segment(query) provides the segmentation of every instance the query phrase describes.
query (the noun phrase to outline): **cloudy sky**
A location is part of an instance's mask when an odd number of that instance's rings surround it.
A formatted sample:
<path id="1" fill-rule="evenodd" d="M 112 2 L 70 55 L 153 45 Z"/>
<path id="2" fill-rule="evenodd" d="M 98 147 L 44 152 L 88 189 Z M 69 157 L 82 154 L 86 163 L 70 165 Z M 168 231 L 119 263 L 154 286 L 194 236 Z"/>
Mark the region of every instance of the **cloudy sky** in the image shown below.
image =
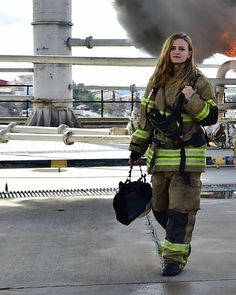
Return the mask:
<path id="1" fill-rule="evenodd" d="M 112 39 L 127 39 L 127 34 L 118 22 L 116 12 L 112 4 L 112 0 L 72 0 L 72 5 L 73 9 L 72 16 L 72 21 L 74 25 L 72 29 L 72 37 L 84 39 L 89 36 L 93 36 L 93 38 Z M 1 38 L 0 55 L 8 54 L 17 55 L 33 55 L 33 29 L 31 23 L 33 19 L 33 0 L 9 0 L 7 1 L 1 1 L 0 22 L 0 32 Z M 140 85 L 145 85 L 153 70 L 152 68 L 144 68 L 140 67 L 128 68 L 121 67 L 81 66 L 73 66 L 73 81 L 77 83 L 83 83 L 86 85 L 129 85 L 133 84 Z M 149 55 L 132 47 L 119 47 L 115 48 L 107 47 L 101 47 L 90 49 L 78 47 L 72 50 L 73 56 L 88 56 L 145 57 L 149 57 Z M 203 62 L 208 63 L 213 63 L 220 64 L 230 58 L 220 55 L 215 56 Z M 32 64 L 26 64 L 20 63 L 14 64 L 0 63 L 0 67 L 32 67 Z M 0 79 L 10 79 L 16 76 L 15 74 L 0 73 Z M 206 74 L 210 77 L 215 77 L 216 70 L 209 70 Z"/>

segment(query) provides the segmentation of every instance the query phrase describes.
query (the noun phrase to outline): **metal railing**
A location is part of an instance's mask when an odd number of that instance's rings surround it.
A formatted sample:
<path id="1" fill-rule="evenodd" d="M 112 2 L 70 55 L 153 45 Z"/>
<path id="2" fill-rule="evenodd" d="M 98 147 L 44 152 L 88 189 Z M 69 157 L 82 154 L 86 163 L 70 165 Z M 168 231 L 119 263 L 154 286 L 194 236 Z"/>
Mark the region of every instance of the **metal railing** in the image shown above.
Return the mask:
<path id="1" fill-rule="evenodd" d="M 77 108 L 81 105 L 86 104 L 91 107 L 92 110 L 95 103 L 100 111 L 95 113 L 101 117 L 99 118 L 110 117 L 115 117 L 119 118 L 119 115 L 112 116 L 111 111 L 106 113 L 104 112 L 108 106 L 119 104 L 125 106 L 124 109 L 129 116 L 133 110 L 135 105 L 140 103 L 140 100 L 136 94 L 140 94 L 139 91 L 144 91 L 146 87 L 138 87 L 134 84 L 129 86 L 107 86 L 89 85 L 79 84 L 77 85 L 71 85 L 69 86 L 72 91 L 74 91 L 77 89 L 86 89 L 90 91 L 96 90 L 101 93 L 97 95 L 95 99 L 82 99 L 78 98 L 73 100 L 73 110 Z M 25 110 L 23 116 L 28 118 L 30 114 L 29 109 L 32 105 L 32 101 L 34 97 L 30 93 L 30 89 L 34 86 L 30 84 L 10 84 L 6 85 L 0 85 L 0 93 L 2 88 L 26 88 L 26 95 L 14 95 L 6 93 L 0 94 L 0 105 L 3 103 L 15 104 L 18 103 L 23 103 L 20 110 L 20 106 L 18 106 L 19 112 L 14 113 L 10 113 L 12 117 L 21 116 L 19 111 Z M 227 85 L 236 85 L 236 79 L 210 79 L 209 80 L 216 85 L 223 85 L 227 83 Z M 236 102 L 227 102 L 225 99 L 223 103 L 219 105 L 219 109 L 223 111 L 236 108 Z M 119 93 L 117 92 L 120 90 L 124 90 L 129 91 L 130 94 L 123 100 L 122 95 L 118 98 Z M 111 91 L 110 97 L 105 97 L 105 91 Z M 0 118 L 7 117 L 0 114 Z M 120 114 L 120 117 L 124 117 L 124 114 Z M 89 116 L 94 117 L 91 113 Z M 77 114 L 80 118 L 81 116 Z"/>
<path id="2" fill-rule="evenodd" d="M 135 85 L 131 85 L 130 87 L 123 87 L 109 86 L 105 87 L 97 86 L 85 86 L 82 84 L 77 85 L 72 85 L 69 87 L 73 90 L 81 88 L 85 88 L 89 90 L 98 90 L 100 93 L 100 99 L 96 97 L 96 100 L 73 99 L 73 108 L 75 108 L 82 104 L 86 104 L 90 105 L 95 104 L 99 105 L 100 113 L 100 117 L 104 119 L 104 114 L 105 106 L 111 104 L 115 104 L 126 105 L 130 105 L 130 114 L 133 109 L 135 104 L 140 102 L 140 100 L 135 99 L 135 94 L 139 90 L 143 90 L 145 87 L 135 87 Z M 0 85 L 0 93 L 2 88 L 9 88 L 13 87 L 20 88 L 26 88 L 26 95 L 14 95 L 6 93 L 7 94 L 1 93 L 0 96 L 0 105 L 3 103 L 24 103 L 23 108 L 24 106 L 25 112 L 24 117 L 28 118 L 30 114 L 29 109 L 32 105 L 32 101 L 34 97 L 30 95 L 30 89 L 34 85 L 24 84 L 8 84 L 6 85 Z M 126 100 L 117 99 L 115 91 L 118 90 L 126 90 L 130 91 L 130 99 Z M 105 90 L 112 90 L 112 94 L 110 98 L 106 99 L 104 98 L 104 94 Z M 13 114 L 12 114 L 13 117 L 18 116 Z M 22 108 L 18 113 L 24 109 Z"/>

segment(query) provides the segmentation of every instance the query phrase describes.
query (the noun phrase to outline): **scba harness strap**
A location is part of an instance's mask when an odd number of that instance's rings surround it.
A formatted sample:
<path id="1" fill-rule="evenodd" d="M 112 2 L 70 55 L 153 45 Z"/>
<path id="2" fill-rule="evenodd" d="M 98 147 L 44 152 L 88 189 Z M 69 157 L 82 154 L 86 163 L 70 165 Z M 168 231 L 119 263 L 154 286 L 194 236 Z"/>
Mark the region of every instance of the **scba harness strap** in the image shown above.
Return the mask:
<path id="1" fill-rule="evenodd" d="M 146 108 L 146 112 L 147 118 L 153 128 L 154 128 L 155 134 L 162 133 L 172 141 L 165 144 L 153 136 L 152 140 L 155 144 L 157 148 L 176 149 L 180 149 L 180 159 L 179 174 L 183 177 L 186 184 L 190 184 L 191 180 L 190 173 L 185 171 L 186 157 L 185 146 L 190 145 L 197 147 L 204 145 L 207 141 L 205 136 L 201 127 L 198 130 L 192 137 L 190 140 L 184 142 L 182 141 L 183 135 L 183 123 L 182 112 L 184 100 L 184 96 L 181 91 L 177 95 L 175 100 L 176 102 L 175 106 L 172 109 L 172 113 L 169 115 L 167 117 L 164 109 L 164 114 L 161 114 L 159 110 L 155 108 L 155 104 L 151 112 L 147 112 L 148 102 Z M 153 88 L 152 92 L 149 99 L 154 101 L 158 90 L 157 88 Z M 155 163 L 156 152 L 154 152 L 152 161 L 151 162 L 151 166 L 156 164 Z M 166 100 L 164 88 L 163 89 L 163 95 L 166 105 Z"/>
<path id="2" fill-rule="evenodd" d="M 182 138 L 183 126 L 183 119 L 181 115 L 181 112 L 183 104 L 184 98 L 182 93 L 181 93 L 176 97 L 177 103 L 173 109 L 172 110 L 171 114 L 167 116 L 165 111 L 164 110 L 164 114 L 161 114 L 159 110 L 154 107 L 154 108 L 151 112 L 147 113 L 147 117 L 152 127 L 158 132 L 165 134 L 165 136 L 169 138 L 174 142 L 180 142 L 178 141 Z M 151 96 L 156 96 L 157 90 L 154 90 Z"/>
<path id="3" fill-rule="evenodd" d="M 158 92 L 158 88 L 153 88 L 149 97 L 148 101 L 146 105 L 146 116 L 152 127 L 158 132 L 165 134 L 169 138 L 175 143 L 181 141 L 183 134 L 183 124 L 182 111 L 185 98 L 182 92 L 182 89 L 178 92 L 175 98 L 176 104 L 172 107 L 167 106 L 165 90 L 165 86 L 163 86 L 162 91 L 164 102 L 164 112 L 163 114 L 156 108 L 154 103 L 152 110 L 148 112 L 148 106 L 150 101 L 155 102 L 155 98 Z M 194 88 L 196 82 L 199 77 L 199 74 L 194 74 L 190 80 L 190 85 Z M 171 108 L 171 114 L 167 116 L 166 113 L 167 108 Z"/>

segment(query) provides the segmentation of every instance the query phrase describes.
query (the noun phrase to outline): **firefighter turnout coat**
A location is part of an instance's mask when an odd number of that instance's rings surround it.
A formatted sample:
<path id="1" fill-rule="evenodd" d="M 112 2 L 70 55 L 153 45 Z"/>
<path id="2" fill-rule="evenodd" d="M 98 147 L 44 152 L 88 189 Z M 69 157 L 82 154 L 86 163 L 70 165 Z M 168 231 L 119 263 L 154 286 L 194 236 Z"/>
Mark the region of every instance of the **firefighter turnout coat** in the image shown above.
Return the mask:
<path id="1" fill-rule="evenodd" d="M 165 86 L 165 89 L 161 88 L 157 89 L 155 96 L 151 95 L 152 89 L 149 82 L 141 102 L 140 113 L 140 119 L 138 127 L 132 136 L 129 150 L 134 151 L 143 155 L 146 154 L 147 158 L 147 166 L 149 173 L 153 174 L 158 171 L 178 171 L 180 168 L 183 146 L 184 148 L 184 170 L 188 172 L 203 172 L 205 168 L 206 158 L 205 156 L 207 144 L 206 138 L 202 126 L 212 125 L 217 122 L 218 111 L 213 88 L 211 84 L 204 75 L 199 75 L 194 82 L 194 88 L 196 91 L 189 100 L 185 100 L 181 109 L 182 131 L 180 141 L 176 145 L 172 139 L 165 135 L 165 133 L 157 131 L 150 122 L 148 118 L 148 114 L 157 109 L 168 117 L 172 112 L 176 103 L 177 94 L 181 92 L 180 79 L 176 76 L 170 76 Z"/>

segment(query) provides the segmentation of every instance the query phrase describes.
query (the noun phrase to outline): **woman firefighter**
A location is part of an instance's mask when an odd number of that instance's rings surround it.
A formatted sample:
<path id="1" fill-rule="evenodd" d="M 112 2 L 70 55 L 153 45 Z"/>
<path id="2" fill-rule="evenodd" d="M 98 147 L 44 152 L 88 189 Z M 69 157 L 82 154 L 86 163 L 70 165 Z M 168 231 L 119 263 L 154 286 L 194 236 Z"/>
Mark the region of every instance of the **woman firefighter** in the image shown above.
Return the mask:
<path id="1" fill-rule="evenodd" d="M 140 162 L 141 155 L 147 154 L 147 171 L 152 174 L 152 210 L 157 222 L 166 230 L 166 236 L 163 244 L 162 253 L 164 264 L 162 271 L 162 276 L 173 276 L 181 272 L 185 266 L 191 250 L 191 240 L 197 212 L 200 208 L 201 174 L 205 170 L 207 141 L 203 126 L 211 125 L 217 123 L 218 111 L 213 88 L 209 81 L 197 68 L 194 61 L 193 46 L 190 37 L 182 33 L 171 35 L 164 43 L 154 72 L 149 81 L 141 104 L 140 117 L 138 128 L 133 134 L 129 148 L 131 152 L 129 161 L 132 166 Z"/>

